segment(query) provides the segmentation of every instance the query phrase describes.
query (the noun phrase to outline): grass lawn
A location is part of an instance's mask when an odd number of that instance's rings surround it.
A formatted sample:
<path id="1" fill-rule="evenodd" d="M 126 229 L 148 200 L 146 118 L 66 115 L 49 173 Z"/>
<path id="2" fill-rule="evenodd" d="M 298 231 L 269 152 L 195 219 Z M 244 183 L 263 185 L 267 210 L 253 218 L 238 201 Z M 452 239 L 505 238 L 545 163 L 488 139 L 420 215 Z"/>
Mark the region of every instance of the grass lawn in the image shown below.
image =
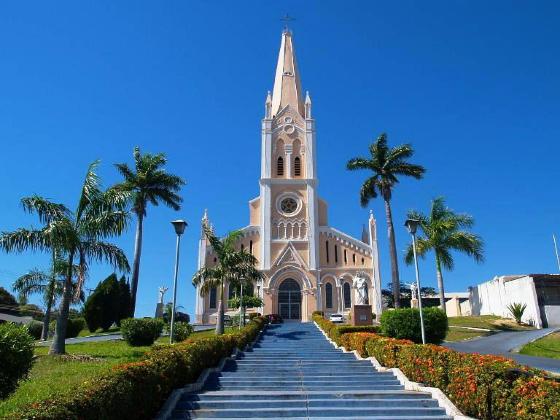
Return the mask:
<path id="1" fill-rule="evenodd" d="M 78 335 L 78 337 L 95 336 L 101 335 L 110 334 L 120 333 L 120 328 L 116 327 L 115 327 L 105 331 L 101 330 L 103 329 L 98 329 L 98 330 L 92 333 L 86 328 L 81 331 Z"/>
<path id="2" fill-rule="evenodd" d="M 445 340 L 451 342 L 456 341 L 460 341 L 491 334 L 502 331 L 517 331 L 534 329 L 533 327 L 525 325 L 519 325 L 513 320 L 491 315 L 486 315 L 482 316 L 449 317 L 449 330 Z M 468 328 L 478 328 L 490 331 L 474 330 Z"/>
<path id="3" fill-rule="evenodd" d="M 560 332 L 556 332 L 526 345 L 521 348 L 520 353 L 528 355 L 560 359 Z"/>
<path id="4" fill-rule="evenodd" d="M 115 365 L 140 359 L 151 347 L 132 347 L 122 340 L 70 344 L 66 346 L 67 356 L 48 356 L 48 346 L 36 346 L 35 353 L 37 357 L 28 377 L 9 398 L 0 402 L 0 417 L 5 416 L 17 408 L 48 397 L 65 393 L 71 393 L 72 389 L 108 371 Z M 194 332 L 189 338 L 198 339 L 214 335 L 214 330 Z M 169 337 L 160 337 L 155 344 L 169 344 Z M 226 328 L 226 334 L 237 331 L 237 328 Z"/>

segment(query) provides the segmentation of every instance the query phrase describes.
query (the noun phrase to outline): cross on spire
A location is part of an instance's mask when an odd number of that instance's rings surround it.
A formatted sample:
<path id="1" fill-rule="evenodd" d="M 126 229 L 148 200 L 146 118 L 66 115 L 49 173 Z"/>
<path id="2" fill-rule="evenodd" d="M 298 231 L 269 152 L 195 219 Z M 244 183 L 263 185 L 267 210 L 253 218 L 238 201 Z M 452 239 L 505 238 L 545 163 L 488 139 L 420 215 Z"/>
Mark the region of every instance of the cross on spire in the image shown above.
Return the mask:
<path id="1" fill-rule="evenodd" d="M 284 32 L 289 31 L 289 23 L 296 20 L 296 19 L 291 16 L 287 13 L 280 19 L 283 23 L 284 21 Z"/>

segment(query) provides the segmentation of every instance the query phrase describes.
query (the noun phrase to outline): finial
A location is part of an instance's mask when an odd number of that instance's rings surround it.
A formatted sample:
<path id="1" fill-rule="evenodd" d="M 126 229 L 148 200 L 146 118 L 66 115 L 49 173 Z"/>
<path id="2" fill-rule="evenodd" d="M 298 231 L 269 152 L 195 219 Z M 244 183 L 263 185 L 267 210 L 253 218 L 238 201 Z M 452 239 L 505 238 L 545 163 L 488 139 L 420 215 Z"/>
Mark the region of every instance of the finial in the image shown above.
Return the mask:
<path id="1" fill-rule="evenodd" d="M 204 213 L 202 219 L 202 221 L 207 221 L 208 219 L 208 210 L 206 209 L 205 208 Z"/>
<path id="2" fill-rule="evenodd" d="M 373 211 L 371 208 L 369 212 L 370 213 L 369 216 L 370 219 L 374 219 L 373 212 Z"/>
<path id="3" fill-rule="evenodd" d="M 283 33 L 290 33 L 290 30 L 288 26 L 289 22 L 296 20 L 287 13 L 280 19 L 283 23 L 284 21 L 284 26 Z"/>
<path id="4" fill-rule="evenodd" d="M 309 93 L 309 91 L 306 91 L 305 104 L 305 117 L 306 119 L 310 119 L 311 117 L 311 101 Z"/>

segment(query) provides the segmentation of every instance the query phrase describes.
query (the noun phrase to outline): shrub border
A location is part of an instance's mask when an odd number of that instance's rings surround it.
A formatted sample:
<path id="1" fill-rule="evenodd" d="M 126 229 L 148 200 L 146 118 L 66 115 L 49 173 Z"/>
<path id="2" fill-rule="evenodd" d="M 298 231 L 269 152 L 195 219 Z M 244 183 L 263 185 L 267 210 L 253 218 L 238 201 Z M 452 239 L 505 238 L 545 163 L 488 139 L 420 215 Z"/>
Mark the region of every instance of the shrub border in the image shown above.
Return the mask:
<path id="1" fill-rule="evenodd" d="M 208 377 L 212 373 L 217 373 L 222 371 L 226 362 L 232 360 L 236 360 L 239 354 L 243 351 L 253 347 L 255 343 L 259 340 L 263 332 L 267 329 L 268 324 L 264 324 L 263 328 L 258 333 L 253 342 L 249 344 L 243 349 L 235 348 L 230 356 L 227 356 L 221 359 L 217 366 L 213 367 L 205 368 L 201 373 L 196 381 L 188 384 L 184 387 L 173 390 L 158 413 L 154 416 L 154 420 L 167 420 L 171 418 L 173 411 L 183 395 L 194 392 L 200 391 L 204 386 Z"/>
<path id="2" fill-rule="evenodd" d="M 387 368 L 381 365 L 377 359 L 371 356 L 365 358 L 361 356 L 357 350 L 347 350 L 342 346 L 337 345 L 318 324 L 316 321 L 313 321 L 315 325 L 325 337 L 329 343 L 337 349 L 341 350 L 345 353 L 353 353 L 357 360 L 368 360 L 379 372 L 392 372 L 406 390 L 424 392 L 429 393 L 433 398 L 437 400 L 440 407 L 444 408 L 447 415 L 452 417 L 457 420 L 476 420 L 471 417 L 465 416 L 449 399 L 439 388 L 431 387 L 426 387 L 416 382 L 410 381 L 402 371 L 398 368 Z"/>

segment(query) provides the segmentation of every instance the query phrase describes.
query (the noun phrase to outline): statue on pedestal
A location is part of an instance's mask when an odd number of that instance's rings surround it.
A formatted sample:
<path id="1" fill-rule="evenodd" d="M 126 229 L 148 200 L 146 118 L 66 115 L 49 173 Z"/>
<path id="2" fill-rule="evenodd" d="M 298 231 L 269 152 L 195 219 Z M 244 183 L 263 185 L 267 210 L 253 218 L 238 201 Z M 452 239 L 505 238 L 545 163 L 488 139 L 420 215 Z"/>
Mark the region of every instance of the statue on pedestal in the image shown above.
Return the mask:
<path id="1" fill-rule="evenodd" d="M 416 283 L 411 283 L 409 285 L 411 292 L 411 308 L 418 308 L 419 304 L 418 303 L 418 289 Z"/>
<path id="2" fill-rule="evenodd" d="M 368 286 L 366 278 L 364 277 L 362 273 L 358 273 L 355 277 L 353 281 L 353 285 L 356 291 L 356 295 L 355 304 L 358 305 L 369 305 L 368 292 Z"/>
<path id="3" fill-rule="evenodd" d="M 163 304 L 164 299 L 164 295 L 168 289 L 168 287 L 161 286 L 158 290 L 159 295 L 159 299 L 156 308 L 155 318 L 162 318 L 163 316 L 164 302 Z"/>

